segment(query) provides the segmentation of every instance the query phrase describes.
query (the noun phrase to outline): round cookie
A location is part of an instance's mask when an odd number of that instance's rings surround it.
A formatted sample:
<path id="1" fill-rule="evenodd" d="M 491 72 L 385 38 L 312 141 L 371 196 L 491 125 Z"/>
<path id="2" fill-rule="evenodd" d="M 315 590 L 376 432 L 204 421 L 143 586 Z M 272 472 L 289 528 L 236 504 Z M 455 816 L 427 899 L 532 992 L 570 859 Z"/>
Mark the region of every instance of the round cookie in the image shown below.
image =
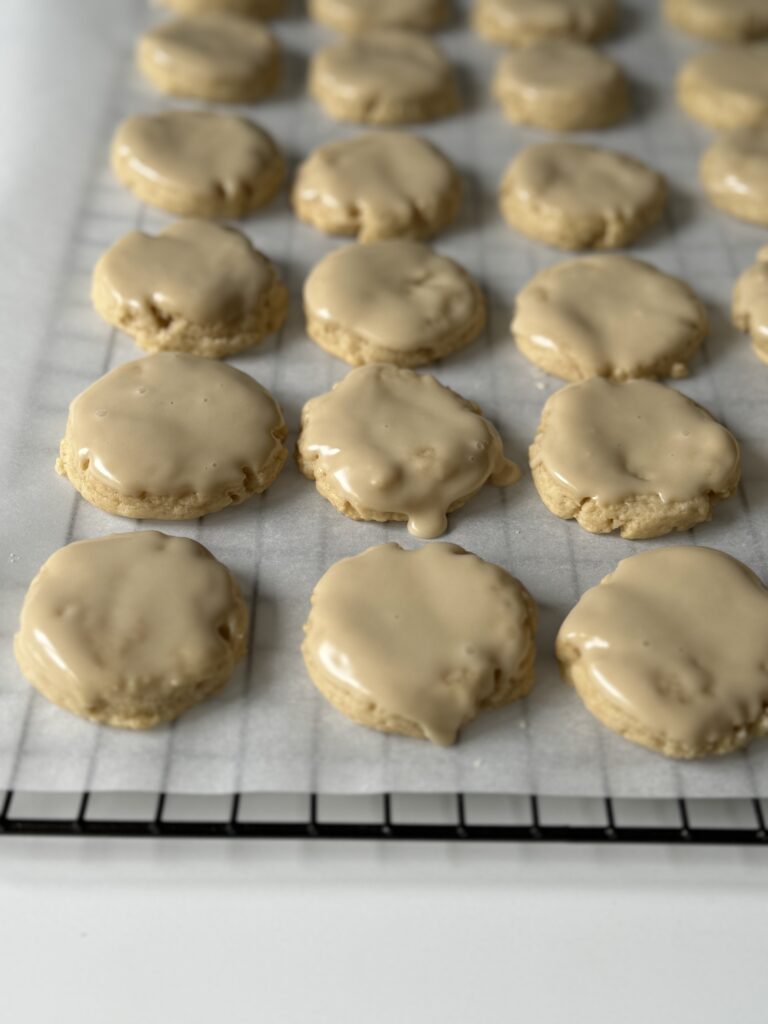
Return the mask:
<path id="1" fill-rule="evenodd" d="M 754 43 L 750 45 L 723 46 L 697 55 L 685 64 L 677 79 L 677 98 L 682 108 L 693 118 L 715 129 L 729 129 L 752 126 L 768 120 L 768 43 Z"/>
<path id="2" fill-rule="evenodd" d="M 278 190 L 285 176 L 284 160 L 270 135 L 251 121 L 239 117 L 206 111 L 173 110 L 153 115 L 134 115 L 123 121 L 116 130 L 111 149 L 111 163 L 117 178 L 141 200 L 172 213 L 217 218 L 244 216 L 269 201 Z"/>
<path id="3" fill-rule="evenodd" d="M 273 264 L 238 231 L 203 220 L 183 220 L 172 223 L 155 237 L 135 230 L 120 239 L 99 258 L 93 272 L 92 297 L 95 308 L 106 321 L 131 335 L 140 347 L 148 351 L 179 351 L 207 357 L 225 357 L 258 343 L 284 323 L 289 296 Z"/>
<path id="4" fill-rule="evenodd" d="M 674 26 L 692 34 L 716 41 L 736 41 L 756 38 L 768 34 L 768 4 L 763 0 L 663 0 L 663 10 L 666 20 Z"/>
<path id="5" fill-rule="evenodd" d="M 564 249 L 617 248 L 627 245 L 659 219 L 664 207 L 667 191 L 664 178 L 641 162 L 624 154 L 592 146 L 567 142 L 551 142 L 532 145 L 521 151 L 509 166 L 502 180 L 500 192 L 501 211 L 509 224 L 529 237 Z"/>
<path id="6" fill-rule="evenodd" d="M 281 410 L 270 394 L 249 376 L 225 364 L 180 353 L 160 353 L 119 366 L 86 388 L 70 405 L 68 420 L 56 467 L 91 504 L 113 514 L 130 517 L 174 520 L 196 518 L 243 501 L 271 486 L 288 455 L 283 444 L 287 431 Z"/>
<path id="7" fill-rule="evenodd" d="M 735 284 L 732 299 L 732 319 L 735 326 L 751 335 L 753 351 L 762 361 L 768 363 L 768 247 L 764 247 L 758 252 L 756 262 L 742 273 Z"/>
<path id="8" fill-rule="evenodd" d="M 506 571 L 457 546 L 438 542 L 407 551 L 395 544 L 381 545 L 335 563 L 316 584 L 302 648 L 306 667 L 315 686 L 334 707 L 356 723 L 381 731 L 430 740 L 443 746 L 455 742 L 458 731 L 484 709 L 498 708 L 528 694 L 533 682 L 536 612 L 532 599 L 521 583 Z"/>
<path id="9" fill-rule="evenodd" d="M 562 519 L 574 519 L 587 531 L 600 534 L 619 530 L 624 539 L 644 539 L 688 529 L 711 518 L 714 505 L 735 493 L 740 477 L 740 452 L 734 437 L 701 407 L 677 391 L 651 381 L 634 380 L 621 383 L 595 378 L 562 388 L 547 399 L 530 453 L 532 476 L 539 495 L 549 510 Z"/>
<path id="10" fill-rule="evenodd" d="M 644 262 L 618 254 L 594 254 L 550 266 L 537 273 L 518 294 L 511 330 L 519 350 L 533 363 L 555 376 L 575 381 L 598 376 L 621 380 L 640 377 L 681 377 L 687 373 L 687 363 L 698 349 L 708 327 L 706 310 L 686 283 Z"/>
<path id="11" fill-rule="evenodd" d="M 423 35 L 398 29 L 380 28 L 352 36 L 316 53 L 311 60 L 309 74 L 309 90 L 328 115 L 339 120 L 379 124 L 395 124 L 430 120 L 455 112 L 459 106 L 459 94 L 453 70 L 442 52 Z"/>
<path id="12" fill-rule="evenodd" d="M 530 124 L 557 131 L 597 128 L 615 123 L 625 115 L 628 104 L 627 82 L 621 69 L 615 61 L 582 43 L 565 39 L 546 39 L 510 50 L 500 59 L 493 82 L 492 91 L 508 119 L 517 123 Z"/>
<path id="13" fill-rule="evenodd" d="M 198 13 L 226 11 L 263 19 L 267 19 L 279 16 L 283 11 L 285 4 L 285 0 L 157 0 L 162 6 L 183 14 L 194 14 Z"/>
<path id="14" fill-rule="evenodd" d="M 315 149 L 298 169 L 292 192 L 292 205 L 298 218 L 329 234 L 356 235 L 360 242 L 396 237 L 420 239 L 434 235 L 456 217 L 461 203 L 461 180 L 455 168 L 441 152 L 427 141 L 408 133 L 392 131 L 366 134 L 355 138 L 330 142 Z"/>
<path id="15" fill-rule="evenodd" d="M 442 25 L 449 17 L 449 0 L 387 0 L 383 3 L 379 0 L 308 0 L 308 12 L 313 19 L 339 31 L 351 33 L 378 28 L 398 28 L 424 30 L 429 31 Z"/>
<path id="16" fill-rule="evenodd" d="M 162 92 L 212 101 L 233 102 L 253 102 L 272 92 L 277 86 L 280 69 L 280 58 L 277 44 L 271 33 L 252 17 L 219 11 L 211 11 L 175 18 L 147 31 L 140 37 L 137 48 L 137 63 L 141 72 Z"/>
<path id="17" fill-rule="evenodd" d="M 768 730 L 768 591 L 747 566 L 723 552 L 692 546 L 660 547 L 621 561 L 616 570 L 584 594 L 564 622 L 557 636 L 556 651 L 565 680 L 572 684 L 590 712 L 608 727 L 627 739 L 674 758 L 691 758 L 723 754 L 743 747 Z"/>
<path id="18" fill-rule="evenodd" d="M 447 513 L 464 505 L 487 481 L 503 487 L 519 479 L 519 468 L 504 456 L 501 440 L 494 426 L 480 414 L 479 409 L 431 377 L 389 365 L 375 364 L 354 369 L 328 392 L 312 399 L 303 408 L 296 455 L 302 473 L 315 481 L 318 490 L 337 510 L 353 519 L 368 521 L 407 521 L 409 533 L 424 539 L 440 536 L 447 528 Z"/>
<path id="19" fill-rule="evenodd" d="M 80 541 L 59 549 L 47 560 L 31 584 L 24 601 L 14 649 L 19 666 L 30 683 L 54 704 L 86 719 L 122 728 L 143 729 L 173 720 L 189 708 L 222 688 L 246 650 L 248 614 L 236 583 L 229 570 L 198 542 L 153 531 L 139 531 Z"/>
<path id="20" fill-rule="evenodd" d="M 353 365 L 383 362 L 409 367 L 419 366 L 449 354 L 469 343 L 480 333 L 485 323 L 485 302 L 481 290 L 465 270 L 452 260 L 436 253 L 421 243 L 407 240 L 387 240 L 348 246 L 329 253 L 313 268 L 304 285 L 304 305 L 308 335 L 327 351 Z"/>
<path id="21" fill-rule="evenodd" d="M 740 219 L 763 225 L 768 225 L 768 123 L 748 128 L 738 129 L 717 139 L 705 152 L 701 160 L 699 170 L 701 182 L 708 197 L 712 204 Z"/>
<path id="22" fill-rule="evenodd" d="M 475 0 L 472 14 L 473 28 L 482 36 L 494 42 L 514 45 L 547 38 L 565 38 L 589 41 L 604 36 L 614 28 L 617 20 L 617 10 L 615 0 Z"/>

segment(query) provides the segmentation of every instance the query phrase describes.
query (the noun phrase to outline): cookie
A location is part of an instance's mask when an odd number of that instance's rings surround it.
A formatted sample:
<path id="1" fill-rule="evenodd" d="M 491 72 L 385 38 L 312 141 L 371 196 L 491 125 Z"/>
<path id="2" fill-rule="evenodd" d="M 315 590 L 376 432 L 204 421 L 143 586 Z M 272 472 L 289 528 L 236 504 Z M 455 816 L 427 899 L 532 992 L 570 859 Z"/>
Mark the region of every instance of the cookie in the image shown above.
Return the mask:
<path id="1" fill-rule="evenodd" d="M 196 518 L 243 501 L 269 487 L 281 469 L 287 454 L 283 442 L 288 432 L 280 408 L 268 392 L 251 377 L 225 364 L 180 353 L 159 353 L 117 367 L 85 389 L 70 405 L 68 420 L 56 467 L 91 504 L 108 512 L 126 517 L 176 520 Z"/>
<path id="2" fill-rule="evenodd" d="M 521 151 L 508 167 L 501 184 L 500 195 L 501 211 L 509 224 L 529 237 L 564 249 L 618 248 L 629 244 L 660 218 L 665 204 L 667 191 L 664 178 L 641 162 L 624 154 L 601 148 L 569 142 L 550 142 L 533 145 Z"/>
<path id="3" fill-rule="evenodd" d="M 308 0 L 308 12 L 313 19 L 331 28 L 350 33 L 379 28 L 398 28 L 428 31 L 440 26 L 449 18 L 449 0 L 386 0 L 386 4 L 378 0 Z"/>
<path id="4" fill-rule="evenodd" d="M 174 110 L 152 115 L 134 115 L 123 121 L 116 130 L 111 149 L 111 164 L 117 178 L 141 200 L 172 213 L 215 218 L 242 217 L 268 202 L 278 190 L 285 176 L 285 163 L 271 136 L 253 122 L 240 117 L 205 111 Z"/>
<path id="5" fill-rule="evenodd" d="M 608 727 L 627 739 L 673 758 L 694 758 L 734 751 L 768 730 L 768 591 L 747 566 L 723 552 L 692 546 L 660 547 L 621 561 L 616 570 L 583 595 L 558 632 L 556 648 L 564 678 L 573 685 L 589 711 Z"/>
<path id="6" fill-rule="evenodd" d="M 298 218 L 329 234 L 356 235 L 360 242 L 394 237 L 420 239 L 434 235 L 455 218 L 461 203 L 461 179 L 451 162 L 432 144 L 414 135 L 393 131 L 367 134 L 354 138 L 330 142 L 315 149 L 298 169 L 292 192 L 293 209 Z"/>
<path id="7" fill-rule="evenodd" d="M 460 729 L 484 709 L 498 708 L 526 695 L 533 684 L 536 614 L 534 603 L 522 584 L 503 569 L 457 546 L 438 542 L 415 550 L 404 550 L 396 544 L 383 544 L 332 565 L 315 587 L 302 650 L 307 670 L 315 686 L 334 707 L 354 722 L 380 731 L 429 740 L 442 746 L 454 743 Z"/>
<path id="8" fill-rule="evenodd" d="M 641 261 L 618 254 L 596 254 L 546 267 L 534 276 L 518 294 L 511 330 L 519 350 L 533 363 L 555 376 L 574 381 L 598 376 L 621 380 L 640 377 L 681 377 L 687 373 L 687 363 L 697 351 L 709 324 L 704 307 L 686 283 Z"/>
<path id="9" fill-rule="evenodd" d="M 748 128 L 737 129 L 717 139 L 705 152 L 701 160 L 699 170 L 701 182 L 708 197 L 712 204 L 742 220 L 768 226 L 768 123 Z"/>
<path id="10" fill-rule="evenodd" d="M 328 115 L 336 119 L 374 124 L 396 124 L 431 120 L 455 112 L 459 106 L 459 94 L 454 72 L 442 52 L 423 35 L 401 29 L 377 28 L 350 37 L 319 51 L 312 57 L 309 72 L 309 90 Z"/>
<path id="11" fill-rule="evenodd" d="M 264 19 L 276 17 L 283 13 L 285 5 L 285 0 L 156 0 L 162 6 L 184 14 L 227 11 Z"/>
<path id="12" fill-rule="evenodd" d="M 80 541 L 59 549 L 47 560 L 31 584 L 25 598 L 14 646 L 17 662 L 28 681 L 52 703 L 87 720 L 124 728 L 145 729 L 171 720 L 223 687 L 246 650 L 248 614 L 236 583 L 229 570 L 198 542 L 153 531 L 139 531 Z"/>
<path id="13" fill-rule="evenodd" d="M 248 239 L 237 230 L 201 220 L 174 221 L 155 237 L 135 230 L 124 236 L 99 258 L 93 272 L 92 299 L 96 309 L 107 322 L 130 334 L 140 347 L 150 352 L 177 351 L 208 357 L 223 357 L 251 347 L 282 326 L 287 313 L 288 293 L 271 261 L 253 247 Z"/>
<path id="14" fill-rule="evenodd" d="M 753 351 L 762 361 L 768 363 L 768 247 L 764 247 L 757 254 L 756 262 L 742 273 L 735 284 L 732 299 L 732 318 L 735 326 L 751 335 Z"/>
<path id="15" fill-rule="evenodd" d="M 494 42 L 514 45 L 548 38 L 563 38 L 589 41 L 604 36 L 614 28 L 617 21 L 617 12 L 615 0 L 475 0 L 472 12 L 473 28 L 482 36 Z"/>
<path id="16" fill-rule="evenodd" d="M 499 61 L 491 89 L 507 118 L 516 123 L 529 124 L 557 131 L 597 128 L 615 123 L 626 114 L 628 103 L 628 91 L 625 77 L 617 62 L 582 43 L 566 39 L 545 39 L 529 45 L 517 47 L 507 52 Z"/>
<path id="17" fill-rule="evenodd" d="M 419 366 L 454 352 L 476 338 L 485 325 L 485 302 L 480 288 L 464 269 L 452 260 L 436 253 L 421 243 L 407 240 L 387 240 L 348 246 L 329 253 L 313 269 L 304 285 L 304 307 L 308 334 L 325 350 L 355 366 L 370 363 L 389 363 L 409 367 Z"/>
<path id="18" fill-rule="evenodd" d="M 139 38 L 136 57 L 139 69 L 161 92 L 212 101 L 233 102 L 253 102 L 272 92 L 277 86 L 280 69 L 280 58 L 277 44 L 271 33 L 255 18 L 233 13 L 213 10 L 207 12 L 177 17 L 147 31 Z"/>
<path id="19" fill-rule="evenodd" d="M 677 79 L 677 97 L 681 107 L 693 118 L 715 129 L 729 129 L 752 126 L 768 120 L 768 43 L 755 43 L 748 45 L 737 45 L 718 47 L 695 56 L 685 64 Z"/>
<path id="20" fill-rule="evenodd" d="M 670 24 L 692 34 L 716 41 L 736 41 L 756 38 L 768 34 L 768 6 L 764 0 L 663 0 L 663 14 Z"/>
<path id="21" fill-rule="evenodd" d="M 407 521 L 409 533 L 423 539 L 438 537 L 447 530 L 447 514 L 462 506 L 488 482 L 503 487 L 519 480 L 519 468 L 504 456 L 501 439 L 493 425 L 481 415 L 478 407 L 439 383 L 434 377 L 389 365 L 375 364 L 354 369 L 330 391 L 308 401 L 303 408 L 296 455 L 302 474 L 315 481 L 319 493 L 340 512 L 357 521 Z"/>
<path id="22" fill-rule="evenodd" d="M 651 381 L 634 380 L 621 383 L 595 378 L 562 388 L 547 399 L 530 453 L 532 476 L 539 495 L 549 510 L 562 519 L 573 519 L 588 532 L 601 534 L 619 530 L 623 539 L 644 539 L 688 529 L 711 518 L 714 505 L 734 494 L 740 478 L 740 450 L 733 436 L 700 406 L 673 389 Z"/>

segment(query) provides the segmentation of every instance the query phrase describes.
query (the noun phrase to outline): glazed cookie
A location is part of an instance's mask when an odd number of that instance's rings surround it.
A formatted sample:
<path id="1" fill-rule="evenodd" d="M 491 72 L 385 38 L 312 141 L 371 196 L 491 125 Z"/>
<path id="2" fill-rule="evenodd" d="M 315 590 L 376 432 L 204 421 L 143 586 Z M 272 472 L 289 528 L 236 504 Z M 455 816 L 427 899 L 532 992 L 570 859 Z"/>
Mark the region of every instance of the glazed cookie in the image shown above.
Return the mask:
<path id="1" fill-rule="evenodd" d="M 30 683 L 54 704 L 88 720 L 122 728 L 144 729 L 168 722 L 223 687 L 246 650 L 248 614 L 236 583 L 229 570 L 198 542 L 153 531 L 140 531 L 75 542 L 54 552 L 31 583 L 24 602 L 13 648 L 20 668 Z"/>
<path id="2" fill-rule="evenodd" d="M 755 264 L 745 270 L 738 279 L 734 288 L 732 300 L 732 322 L 740 329 L 750 334 L 755 354 L 764 362 L 768 363 L 768 247 L 764 247 L 758 252 Z"/>
<path id="3" fill-rule="evenodd" d="M 491 89 L 508 119 L 514 122 L 534 125 L 558 131 L 597 128 L 614 123 L 625 115 L 628 103 L 627 83 L 619 65 L 610 58 L 582 43 L 565 39 L 551 39 L 516 48 L 506 53 L 499 61 Z"/>
<path id="4" fill-rule="evenodd" d="M 590 533 L 607 533 L 618 529 L 624 539 L 645 539 L 687 529 L 710 519 L 714 505 L 734 494 L 740 478 L 740 450 L 733 436 L 698 405 L 675 390 L 651 381 L 637 380 L 619 383 L 596 378 L 559 389 L 547 400 L 529 456 L 534 484 L 548 509 L 562 519 L 574 519 Z"/>
<path id="5" fill-rule="evenodd" d="M 403 240 L 388 240 L 349 246 L 329 253 L 312 270 L 304 285 L 304 305 L 308 334 L 325 350 L 353 365 L 386 362 L 408 367 L 423 365 L 463 347 L 479 334 L 485 323 L 485 304 L 482 291 L 462 267 L 418 242 Z"/>
<path id="6" fill-rule="evenodd" d="M 482 710 L 498 708 L 526 695 L 533 684 L 536 614 L 534 603 L 522 584 L 506 571 L 457 546 L 438 542 L 411 551 L 394 544 L 383 544 L 332 565 L 315 587 L 302 650 L 307 670 L 316 687 L 335 708 L 356 723 L 381 731 L 430 740 L 441 745 L 453 744 L 460 729 Z"/>
<path id="7" fill-rule="evenodd" d="M 723 46 L 697 55 L 685 64 L 677 80 L 677 97 L 682 108 L 693 118 L 715 129 L 727 129 L 752 126 L 768 120 L 768 43 L 754 43 L 750 45 Z"/>
<path id="8" fill-rule="evenodd" d="M 355 235 L 362 241 L 399 237 L 421 239 L 433 235 L 455 218 L 461 204 L 461 181 L 455 168 L 439 150 L 428 142 L 411 134 L 395 131 L 367 134 L 351 139 L 330 142 L 314 150 L 298 169 L 292 193 L 293 208 L 298 218 L 329 234 Z"/>
<path id="9" fill-rule="evenodd" d="M 665 203 L 667 190 L 664 178 L 636 159 L 610 150 L 569 142 L 552 142 L 533 145 L 521 151 L 508 168 L 501 183 L 500 200 L 502 213 L 509 224 L 529 237 L 564 249 L 617 248 L 627 245 L 660 218 Z"/>
<path id="10" fill-rule="evenodd" d="M 252 17 L 218 11 L 211 11 L 173 19 L 145 32 L 140 38 L 137 49 L 138 68 L 158 89 L 166 93 L 213 101 L 246 102 L 258 100 L 275 89 L 279 78 L 280 62 L 278 46 L 272 34 Z"/>
<path id="11" fill-rule="evenodd" d="M 706 193 L 712 204 L 740 219 L 763 225 L 768 225 L 768 123 L 750 128 L 738 129 L 717 139 L 703 155 L 700 165 L 700 178 Z"/>
<path id="12" fill-rule="evenodd" d="M 455 112 L 459 106 L 458 88 L 452 68 L 440 50 L 423 35 L 398 29 L 380 28 L 352 36 L 316 53 L 310 62 L 309 89 L 329 116 L 337 119 L 375 124 L 392 124 L 430 120 Z"/>
<path id="13" fill-rule="evenodd" d="M 284 161 L 271 137 L 253 122 L 239 117 L 204 111 L 175 110 L 153 115 L 135 115 L 121 122 L 114 137 L 111 150 L 112 167 L 118 179 L 134 193 L 138 199 L 173 213 L 216 218 L 244 216 L 269 201 L 280 187 L 285 174 Z"/>
<path id="14" fill-rule="evenodd" d="M 285 5 L 285 0 L 157 0 L 162 6 L 184 14 L 227 11 L 249 16 L 266 19 L 278 16 L 282 13 Z"/>
<path id="15" fill-rule="evenodd" d="M 768 34 L 768 4 L 763 0 L 664 0 L 663 7 L 665 17 L 670 24 L 692 34 L 716 41 L 736 41 L 755 38 Z"/>
<path id="16" fill-rule="evenodd" d="M 479 409 L 431 377 L 386 364 L 355 368 L 329 392 L 312 399 L 304 406 L 296 454 L 300 469 L 335 508 L 352 519 L 372 521 L 407 521 L 409 533 L 421 538 L 435 538 L 447 530 L 447 513 L 464 505 L 487 481 L 503 487 L 519 479 L 519 468 L 504 456 L 501 440 L 494 426 L 480 414 Z"/>
<path id="17" fill-rule="evenodd" d="M 435 29 L 444 23 L 449 15 L 449 0 L 365 0 L 308 0 L 309 15 L 317 21 L 337 30 L 350 33 L 379 28 L 398 28 L 424 30 Z"/>
<path id="18" fill-rule="evenodd" d="M 639 377 L 681 377 L 687 373 L 687 363 L 698 349 L 707 329 L 707 316 L 703 306 L 686 283 L 645 263 L 619 254 L 596 254 L 546 267 L 534 276 L 518 294 L 511 330 L 518 348 L 529 360 L 547 372 L 567 380 L 582 380 L 597 376 L 623 380 Z"/>
<path id="19" fill-rule="evenodd" d="M 724 552 L 692 546 L 660 547 L 621 561 L 616 570 L 583 595 L 558 632 L 556 650 L 565 679 L 574 686 L 589 711 L 608 727 L 627 739 L 671 757 L 690 758 L 724 754 L 743 747 L 768 730 L 768 591 L 749 568 Z"/>
<path id="20" fill-rule="evenodd" d="M 516 44 L 548 38 L 566 38 L 582 40 L 593 40 L 606 34 L 614 28 L 617 20 L 616 0 L 475 0 L 472 17 L 475 30 L 484 37 L 494 42 Z"/>
<path id="21" fill-rule="evenodd" d="M 161 353 L 119 366 L 89 386 L 70 405 L 68 420 L 56 467 L 91 504 L 113 514 L 134 518 L 193 519 L 241 502 L 269 487 L 279 472 L 287 455 L 283 442 L 288 432 L 280 408 L 270 394 L 249 376 L 225 364 L 180 353 Z"/>
<path id="22" fill-rule="evenodd" d="M 184 220 L 170 224 L 157 237 L 134 231 L 122 237 L 98 261 L 93 272 L 92 297 L 96 310 L 108 322 L 130 334 L 141 348 L 151 352 L 165 350 L 186 352 L 205 357 L 224 357 L 259 343 L 268 334 L 282 326 L 287 312 L 288 294 L 272 262 L 254 248 L 248 239 L 236 230 L 201 220 Z"/>

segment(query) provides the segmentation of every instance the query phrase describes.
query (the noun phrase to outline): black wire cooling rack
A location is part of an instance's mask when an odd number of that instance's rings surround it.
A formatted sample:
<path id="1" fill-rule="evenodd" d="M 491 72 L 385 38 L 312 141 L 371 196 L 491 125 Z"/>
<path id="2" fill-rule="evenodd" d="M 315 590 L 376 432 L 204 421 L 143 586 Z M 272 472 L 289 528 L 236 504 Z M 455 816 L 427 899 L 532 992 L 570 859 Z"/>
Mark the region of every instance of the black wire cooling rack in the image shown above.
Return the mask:
<path id="1" fill-rule="evenodd" d="M 236 794 L 212 797 L 195 797 L 160 794 L 35 794 L 6 792 L 0 811 L 0 835 L 33 835 L 176 838 L 263 839 L 268 838 L 556 842 L 768 845 L 763 806 L 759 800 L 559 800 L 534 796 L 516 797 L 451 794 L 434 795 L 392 794 L 358 797 L 305 794 Z"/>

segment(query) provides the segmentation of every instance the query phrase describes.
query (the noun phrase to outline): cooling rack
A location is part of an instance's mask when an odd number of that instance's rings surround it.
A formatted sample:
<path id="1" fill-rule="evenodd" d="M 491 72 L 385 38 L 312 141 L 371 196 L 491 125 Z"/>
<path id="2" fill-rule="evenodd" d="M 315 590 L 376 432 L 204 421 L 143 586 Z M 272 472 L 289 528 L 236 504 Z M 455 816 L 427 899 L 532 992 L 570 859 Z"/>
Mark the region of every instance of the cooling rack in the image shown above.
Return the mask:
<path id="1" fill-rule="evenodd" d="M 744 798 L 709 799 L 706 778 L 683 784 L 672 765 L 663 787 L 678 794 L 672 799 L 637 798 L 645 762 L 638 760 L 631 776 L 621 773 L 608 738 L 594 725 L 594 796 L 552 797 L 553 783 L 539 787 L 543 713 L 508 719 L 526 731 L 531 769 L 508 792 L 468 792 L 467 764 L 456 775 L 455 792 L 333 793 L 334 775 L 319 780 L 309 773 L 302 791 L 275 792 L 238 767 L 228 790 L 209 796 L 185 795 L 191 777 L 204 781 L 216 763 L 216 751 L 196 745 L 194 733 L 184 727 L 143 740 L 146 769 L 134 782 L 137 791 L 115 792 L 109 782 L 121 765 L 110 732 L 72 722 L 77 753 L 56 728 L 62 713 L 30 692 L 14 689 L 7 698 L 20 727 L 0 739 L 1 782 L 0 835 L 437 840 L 716 843 L 766 844 L 764 796 L 768 795 L 768 767 L 753 751 L 722 766 Z M 132 229 L 159 230 L 168 219 L 136 201 L 114 182 L 107 166 L 108 141 L 118 120 L 127 113 L 167 106 L 135 78 L 128 45 L 116 60 L 101 130 L 93 141 L 92 175 L 84 185 L 47 332 L 25 399 L 28 413 L 17 440 L 20 493 L 34 494 L 38 506 L 26 528 L 42 551 L 85 536 L 132 527 L 105 516 L 50 479 L 51 465 L 71 397 L 114 364 L 139 355 L 128 340 L 99 321 L 89 305 L 89 281 L 94 261 L 118 236 Z M 469 257 L 490 299 L 489 332 L 471 366 L 498 417 L 505 415 L 498 384 L 508 370 L 505 351 L 511 294 L 536 270 L 560 256 L 516 238 L 499 220 L 493 196 L 497 170 L 479 151 L 511 154 L 530 137 L 524 132 L 501 135 L 497 113 L 483 99 L 496 53 L 454 27 L 442 41 L 463 71 L 472 117 L 461 121 L 453 151 L 468 179 L 464 221 L 456 235 L 438 239 L 438 247 L 463 261 Z M 685 196 L 673 192 L 664 239 L 632 251 L 703 286 L 708 300 L 723 310 L 731 282 L 760 244 L 755 231 L 705 211 L 695 217 Z M 668 101 L 672 55 L 652 32 L 643 39 L 649 62 L 635 82 L 637 117 L 615 137 L 592 138 L 645 157 L 674 179 L 688 178 L 704 136 L 665 112 L 649 130 L 644 108 Z M 570 601 L 605 569 L 593 554 L 601 542 L 551 518 L 533 501 L 539 535 L 519 537 L 506 520 L 498 560 L 512 565 L 526 581 L 545 549 L 567 567 L 563 586 Z M 295 226 L 283 198 L 246 225 L 247 233 L 287 272 L 292 309 L 288 333 L 301 334 L 300 292 L 303 275 L 329 243 Z M 293 164 L 314 145 L 337 133 L 353 134 L 356 129 L 325 124 L 303 97 L 304 63 L 295 49 L 288 60 L 285 91 L 276 107 L 247 111 L 275 132 Z M 250 574 L 244 577 L 255 613 L 251 636 L 252 659 L 232 686 L 236 699 L 246 699 L 257 658 L 280 663 L 286 653 L 272 639 L 273 610 L 258 584 L 268 545 L 284 541 L 236 521 Z M 727 423 L 726 406 L 737 418 L 762 402 L 748 359 L 725 375 L 709 363 L 721 357 L 723 326 L 715 321 L 717 338 L 691 382 L 691 393 Z M 307 344 L 307 364 L 294 338 L 280 337 L 252 371 L 287 404 L 294 423 L 302 396 L 301 375 L 321 362 L 327 377 L 313 385 L 323 391 L 344 368 Z M 756 512 L 767 493 L 754 452 L 762 438 L 748 437 L 745 477 L 725 538 L 764 575 L 767 537 Z M 321 573 L 321 558 L 351 553 L 342 547 L 355 530 L 370 543 L 393 538 L 384 527 L 350 525 L 336 517 L 303 485 L 301 499 L 324 521 L 321 544 L 307 555 Z M 30 573 L 26 568 L 4 579 L 2 640 L 9 638 Z M 185 532 L 206 542 L 227 562 L 242 553 L 218 528 L 203 521 L 185 525 Z M 512 381 L 514 401 L 535 415 L 556 381 Z M 325 751 L 340 738 L 334 718 L 321 722 L 313 709 L 301 741 Z M 651 4 L 625 2 L 627 38 L 650 24 Z M 438 377 L 460 389 L 467 368 L 449 360 L 437 368 Z M 246 716 L 234 734 L 223 732 L 224 741 L 242 745 L 246 731 L 259 723 Z M 487 499 L 487 515 L 507 516 L 506 497 Z M 296 18 L 277 28 L 291 42 L 304 32 Z M 443 143 L 442 125 L 418 127 L 419 132 Z M 45 792 L 43 762 L 56 776 L 56 792 Z M 257 738 L 268 756 L 279 756 L 266 731 Z M 139 26 L 146 17 L 141 0 L 135 1 L 131 20 Z M 612 560 L 639 549 L 617 541 Z M 566 779 L 573 765 L 564 749 L 560 778 Z M 638 69 L 636 50 L 627 52 L 631 75 Z M 462 63 L 464 45 L 474 46 L 473 59 Z M 694 532 L 690 542 L 709 542 Z"/>
<path id="2" fill-rule="evenodd" d="M 20 794 L 6 793 L 0 812 L 0 835 L 37 835 L 172 838 L 256 839 L 278 838 L 356 840 L 423 840 L 624 843 L 767 845 L 763 803 L 757 800 L 712 800 L 566 799 L 472 794 L 380 794 L 369 796 L 298 794 L 236 794 L 205 797 L 142 793 Z"/>

